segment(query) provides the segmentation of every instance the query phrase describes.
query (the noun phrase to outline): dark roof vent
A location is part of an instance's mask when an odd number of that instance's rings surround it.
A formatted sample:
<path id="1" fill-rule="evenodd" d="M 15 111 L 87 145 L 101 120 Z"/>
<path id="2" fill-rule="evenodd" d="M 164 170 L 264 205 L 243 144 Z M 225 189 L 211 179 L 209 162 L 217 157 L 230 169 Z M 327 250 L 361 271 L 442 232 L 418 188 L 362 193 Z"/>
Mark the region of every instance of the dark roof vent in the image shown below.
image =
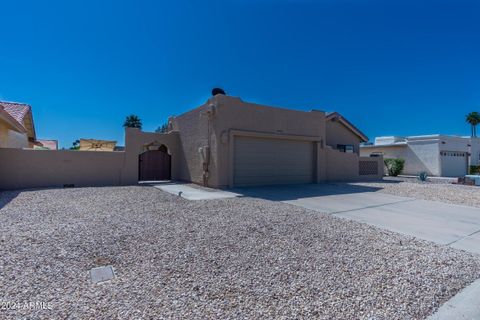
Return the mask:
<path id="1" fill-rule="evenodd" d="M 226 95 L 225 91 L 223 89 L 219 88 L 213 88 L 212 91 L 212 96 L 216 96 L 218 94 Z"/>

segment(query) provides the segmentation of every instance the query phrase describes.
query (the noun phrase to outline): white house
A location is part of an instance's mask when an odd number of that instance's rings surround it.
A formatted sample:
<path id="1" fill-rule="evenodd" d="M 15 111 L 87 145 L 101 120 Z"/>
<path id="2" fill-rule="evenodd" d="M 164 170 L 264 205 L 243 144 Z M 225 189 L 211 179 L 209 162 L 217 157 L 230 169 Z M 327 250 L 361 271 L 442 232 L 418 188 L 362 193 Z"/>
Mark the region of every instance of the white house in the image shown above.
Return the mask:
<path id="1" fill-rule="evenodd" d="M 368 156 L 377 154 L 381 154 L 386 158 L 401 158 L 405 160 L 405 167 L 402 174 L 412 175 L 416 175 L 420 172 L 424 171 L 433 176 L 458 177 L 467 174 L 468 170 L 468 165 L 478 165 L 480 158 L 480 138 L 476 138 L 435 134 L 436 135 L 411 136 L 405 137 L 391 136 L 377 137 L 374 144 L 360 146 L 360 152 L 361 156 Z"/>

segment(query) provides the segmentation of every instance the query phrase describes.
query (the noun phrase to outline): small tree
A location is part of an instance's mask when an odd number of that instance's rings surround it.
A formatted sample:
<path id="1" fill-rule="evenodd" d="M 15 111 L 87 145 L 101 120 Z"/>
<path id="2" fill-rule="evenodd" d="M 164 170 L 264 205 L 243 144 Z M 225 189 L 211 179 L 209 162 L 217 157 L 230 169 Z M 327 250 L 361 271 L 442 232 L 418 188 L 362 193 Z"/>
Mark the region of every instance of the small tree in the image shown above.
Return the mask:
<path id="1" fill-rule="evenodd" d="M 391 176 L 397 176 L 403 171 L 404 167 L 405 160 L 403 159 L 389 158 L 385 159 L 384 160 L 385 166 L 387 167 L 388 175 Z"/>
<path id="2" fill-rule="evenodd" d="M 70 147 L 70 150 L 79 150 L 80 148 L 80 140 L 76 140 L 72 143 L 72 147 Z"/>
<path id="3" fill-rule="evenodd" d="M 126 127 L 133 128 L 137 128 L 142 129 L 142 122 L 138 116 L 132 114 L 132 115 L 127 116 L 125 121 L 123 125 L 123 127 L 128 128 Z"/>
<path id="4" fill-rule="evenodd" d="M 167 122 L 163 124 L 156 129 L 155 132 L 160 133 L 167 133 L 168 131 L 168 122 Z"/>

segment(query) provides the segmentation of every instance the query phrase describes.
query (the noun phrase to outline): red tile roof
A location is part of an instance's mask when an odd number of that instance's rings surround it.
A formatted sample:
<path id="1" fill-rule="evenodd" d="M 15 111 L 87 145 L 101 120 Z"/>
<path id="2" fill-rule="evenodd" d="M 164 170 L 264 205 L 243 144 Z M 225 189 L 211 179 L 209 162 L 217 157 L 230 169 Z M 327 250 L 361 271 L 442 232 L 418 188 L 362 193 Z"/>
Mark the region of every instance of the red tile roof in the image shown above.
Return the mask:
<path id="1" fill-rule="evenodd" d="M 15 119 L 20 125 L 26 129 L 24 125 L 24 120 L 27 115 L 31 110 L 31 106 L 27 104 L 12 102 L 8 102 L 0 101 L 0 107 L 1 107 Z"/>

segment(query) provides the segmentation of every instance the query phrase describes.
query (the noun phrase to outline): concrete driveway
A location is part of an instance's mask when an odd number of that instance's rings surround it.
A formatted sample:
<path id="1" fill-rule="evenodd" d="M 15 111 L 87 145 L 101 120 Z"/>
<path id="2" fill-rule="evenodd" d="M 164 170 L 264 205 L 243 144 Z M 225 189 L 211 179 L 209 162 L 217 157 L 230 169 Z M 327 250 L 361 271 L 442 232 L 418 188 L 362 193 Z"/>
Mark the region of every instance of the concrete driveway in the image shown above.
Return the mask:
<path id="1" fill-rule="evenodd" d="M 235 191 L 246 196 L 254 197 L 283 202 L 302 207 L 369 224 L 396 232 L 475 253 L 480 254 L 480 208 L 469 207 L 396 196 L 378 192 L 377 188 L 368 187 L 345 184 L 321 184 L 315 185 L 279 186 L 270 187 L 240 188 Z"/>

